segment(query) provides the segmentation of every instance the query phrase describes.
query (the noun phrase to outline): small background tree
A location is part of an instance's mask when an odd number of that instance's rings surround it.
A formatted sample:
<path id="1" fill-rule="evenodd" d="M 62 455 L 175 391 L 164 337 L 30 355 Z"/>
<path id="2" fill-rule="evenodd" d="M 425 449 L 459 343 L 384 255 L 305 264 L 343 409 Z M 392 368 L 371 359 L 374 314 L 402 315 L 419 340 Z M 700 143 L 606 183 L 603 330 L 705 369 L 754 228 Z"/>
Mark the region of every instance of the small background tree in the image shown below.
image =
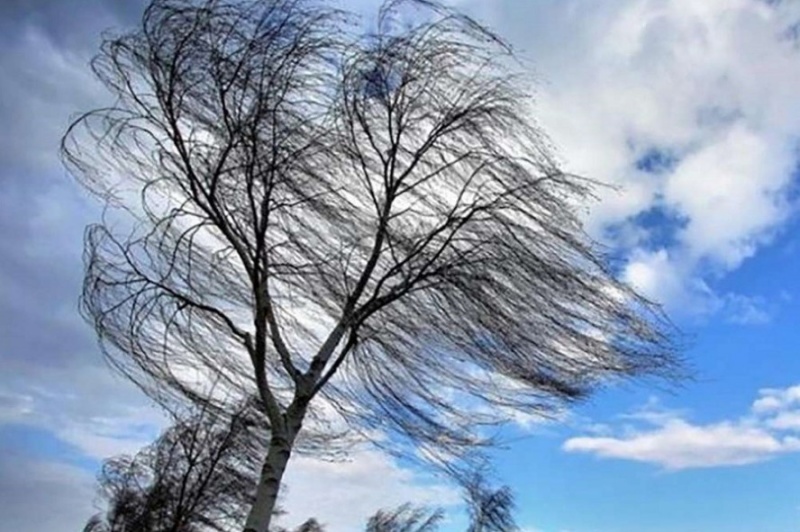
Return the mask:
<path id="1" fill-rule="evenodd" d="M 444 517 L 442 510 L 430 510 L 420 507 L 416 507 L 407 503 L 393 510 L 380 510 L 368 519 L 366 532 L 435 532 Z"/>
<path id="2" fill-rule="evenodd" d="M 211 530 L 222 532 L 241 530 L 249 507 L 253 500 L 252 486 L 258 477 L 261 456 L 266 448 L 264 416 L 256 413 L 253 404 L 244 404 L 231 415 L 204 409 L 177 417 L 172 425 L 151 444 L 132 456 L 125 455 L 112 458 L 105 462 L 99 477 L 100 493 L 107 506 L 107 510 L 91 519 L 84 530 L 94 532 L 195 532 Z"/>

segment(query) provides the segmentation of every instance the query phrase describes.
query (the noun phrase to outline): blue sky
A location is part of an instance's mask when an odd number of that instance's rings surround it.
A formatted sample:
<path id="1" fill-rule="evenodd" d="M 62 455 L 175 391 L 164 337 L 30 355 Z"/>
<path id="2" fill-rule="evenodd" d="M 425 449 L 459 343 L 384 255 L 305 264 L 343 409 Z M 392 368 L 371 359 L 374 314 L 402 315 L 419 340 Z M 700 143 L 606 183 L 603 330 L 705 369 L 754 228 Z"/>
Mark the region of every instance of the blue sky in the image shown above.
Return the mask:
<path id="1" fill-rule="evenodd" d="M 648 384 L 610 386 L 588 402 L 548 423 L 521 422 L 509 428 L 507 448 L 496 453 L 498 477 L 517 491 L 520 524 L 529 532 L 790 532 L 800 523 L 800 277 L 798 201 L 800 129 L 800 46 L 792 30 L 800 19 L 797 3 L 760 0 L 608 0 L 590 3 L 577 0 L 459 0 L 460 7 L 482 18 L 521 50 L 537 80 L 535 117 L 550 136 L 567 168 L 620 187 L 603 191 L 586 218 L 587 227 L 621 259 L 620 274 L 665 307 L 690 338 L 687 355 L 697 378 L 672 391 Z M 92 512 L 94 471 L 103 456 L 136 450 L 157 432 L 162 418 L 132 387 L 109 373 L 76 309 L 81 277 L 82 228 L 99 215 L 96 208 L 65 175 L 56 157 L 58 139 L 72 114 L 105 98 L 85 66 L 103 29 L 134 23 L 142 4 L 132 0 L 10 0 L 0 3 L 0 202 L 0 528 L 22 532 L 77 530 Z M 452 488 L 406 468 L 375 450 L 363 449 L 347 463 L 328 463 L 301 456 L 290 466 L 286 507 L 301 521 L 310 509 L 334 531 L 349 530 L 375 509 L 408 501 L 451 504 L 458 499 Z"/>

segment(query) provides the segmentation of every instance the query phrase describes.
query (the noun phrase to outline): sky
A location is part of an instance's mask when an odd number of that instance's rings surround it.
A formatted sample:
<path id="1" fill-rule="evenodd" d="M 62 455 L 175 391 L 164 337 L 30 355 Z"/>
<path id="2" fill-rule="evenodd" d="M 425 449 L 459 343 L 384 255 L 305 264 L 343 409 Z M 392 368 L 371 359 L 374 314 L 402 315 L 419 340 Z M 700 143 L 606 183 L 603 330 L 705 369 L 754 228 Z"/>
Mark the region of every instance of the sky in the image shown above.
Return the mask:
<path id="1" fill-rule="evenodd" d="M 587 228 L 625 262 L 620 274 L 651 298 L 662 303 L 688 338 L 686 355 L 696 377 L 675 390 L 651 382 L 609 386 L 586 403 L 547 423 L 522 418 L 508 430 L 508 443 L 494 454 L 498 477 L 517 491 L 518 521 L 529 532 L 788 532 L 800 529 L 800 259 L 798 173 L 800 150 L 800 8 L 797 3 L 765 0 L 606 0 L 458 0 L 459 7 L 480 18 L 515 45 L 537 82 L 535 118 L 552 139 L 565 168 L 617 186 L 601 190 L 586 219 Z M 103 457 L 135 450 L 150 441 L 164 423 L 158 411 L 104 365 L 92 332 L 76 312 L 82 272 L 82 236 L 85 225 L 99 218 L 99 207 L 67 176 L 57 157 L 58 141 L 71 116 L 108 98 L 87 69 L 103 30 L 135 25 L 144 4 L 138 0 L 5 0 L 0 3 L 0 263 L 0 530 L 64 532 L 78 530 L 95 509 L 94 476 Z M 289 524 L 313 513 L 333 531 L 355 530 L 369 513 L 407 501 L 458 507 L 456 490 L 373 449 L 360 449 L 342 464 L 297 457 L 287 473 Z M 359 9 L 372 6 L 370 0 L 358 0 Z"/>

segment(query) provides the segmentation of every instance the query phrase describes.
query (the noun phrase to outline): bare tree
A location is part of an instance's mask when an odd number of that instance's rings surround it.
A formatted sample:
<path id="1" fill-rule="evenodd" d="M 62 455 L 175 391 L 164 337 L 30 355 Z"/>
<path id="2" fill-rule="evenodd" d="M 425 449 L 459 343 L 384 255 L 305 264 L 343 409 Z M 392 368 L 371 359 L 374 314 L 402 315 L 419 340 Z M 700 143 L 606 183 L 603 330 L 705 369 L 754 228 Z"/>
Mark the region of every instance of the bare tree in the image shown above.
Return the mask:
<path id="1" fill-rule="evenodd" d="M 479 469 L 471 472 L 471 476 L 463 482 L 466 507 L 469 518 L 467 532 L 513 532 L 519 530 L 513 515 L 515 504 L 513 494 L 509 487 L 505 486 L 495 489 L 489 485 L 485 471 Z M 406 503 L 393 510 L 380 510 L 369 518 L 365 532 L 436 532 L 444 516 L 442 509 L 430 509 Z"/>
<path id="2" fill-rule="evenodd" d="M 311 518 L 301 525 L 294 530 L 294 532 L 324 532 L 324 528 L 315 518 Z"/>
<path id="3" fill-rule="evenodd" d="M 391 511 L 381 510 L 370 517 L 366 526 L 366 532 L 435 532 L 444 515 L 441 509 L 431 510 L 420 507 L 416 507 L 407 503 Z"/>
<path id="4" fill-rule="evenodd" d="M 115 97 L 113 105 L 81 115 L 65 135 L 62 154 L 72 173 L 111 207 L 124 207 L 136 222 L 129 231 L 116 214 L 87 230 L 83 312 L 96 329 L 109 360 L 157 401 L 180 397 L 224 407 L 207 388 L 211 380 L 242 396 L 258 392 L 272 432 L 246 531 L 267 531 L 281 481 L 302 427 L 338 416 L 347 426 L 401 449 L 410 444 L 455 470 L 476 446 L 491 443 L 485 427 L 505 421 L 512 411 L 541 412 L 583 398 L 611 380 L 649 375 L 674 377 L 678 366 L 671 328 L 659 309 L 618 280 L 600 248 L 581 230 L 580 211 L 592 194 L 593 183 L 561 171 L 532 118 L 527 87 L 505 42 L 474 21 L 428 0 L 389 1 L 380 9 L 374 29 L 364 34 L 350 15 L 311 0 L 153 0 L 137 32 L 107 38 L 92 68 Z"/>
<path id="5" fill-rule="evenodd" d="M 467 508 L 470 518 L 470 522 L 467 532 L 513 532 L 519 530 L 513 515 L 515 508 L 513 493 L 509 487 L 505 486 L 495 489 L 488 485 L 486 478 L 483 474 L 476 474 L 465 484 Z"/>
<path id="6" fill-rule="evenodd" d="M 246 404 L 230 415 L 217 413 L 206 408 L 175 420 L 175 424 L 162 433 L 154 443 L 144 448 L 134 456 L 122 455 L 105 461 L 99 478 L 101 495 L 107 505 L 106 514 L 94 516 L 84 529 L 88 532 L 194 532 L 213 530 L 222 532 L 241 530 L 253 497 L 252 487 L 258 478 L 261 455 L 267 447 L 265 419 L 251 404 Z"/>

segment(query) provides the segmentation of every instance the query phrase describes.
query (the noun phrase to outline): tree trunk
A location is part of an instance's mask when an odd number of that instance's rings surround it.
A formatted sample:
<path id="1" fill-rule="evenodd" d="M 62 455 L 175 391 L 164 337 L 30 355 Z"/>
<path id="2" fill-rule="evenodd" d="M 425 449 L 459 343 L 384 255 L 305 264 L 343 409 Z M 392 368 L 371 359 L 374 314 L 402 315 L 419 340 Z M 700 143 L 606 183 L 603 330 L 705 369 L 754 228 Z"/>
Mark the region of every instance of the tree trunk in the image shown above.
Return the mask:
<path id="1" fill-rule="evenodd" d="M 276 504 L 281 482 L 283 476 L 291 454 L 294 438 L 296 432 L 289 429 L 290 434 L 277 434 L 273 433 L 266 458 L 261 473 L 256 492 L 256 498 L 247 518 L 244 532 L 268 532 Z"/>

